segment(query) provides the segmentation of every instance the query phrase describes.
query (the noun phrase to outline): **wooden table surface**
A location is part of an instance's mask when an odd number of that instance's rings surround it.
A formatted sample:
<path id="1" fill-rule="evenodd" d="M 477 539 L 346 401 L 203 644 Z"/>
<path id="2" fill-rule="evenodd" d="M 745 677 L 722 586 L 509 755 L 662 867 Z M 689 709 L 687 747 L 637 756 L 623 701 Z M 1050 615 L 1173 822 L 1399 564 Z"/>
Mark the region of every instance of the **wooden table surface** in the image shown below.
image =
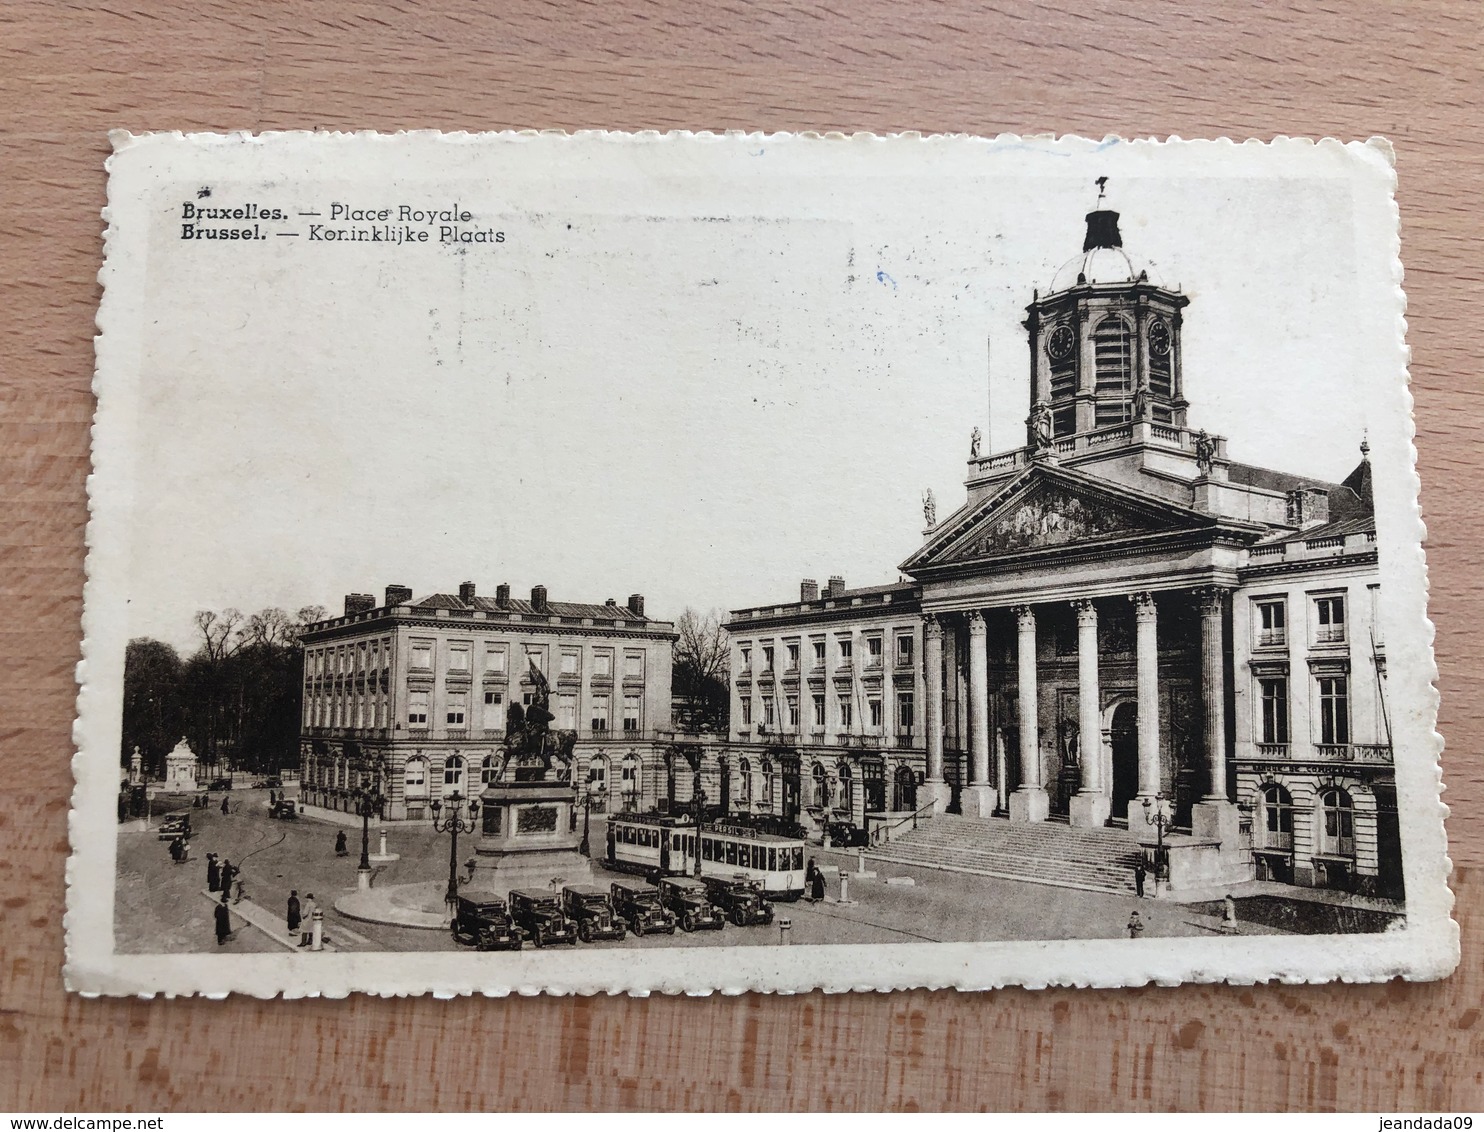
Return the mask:
<path id="1" fill-rule="evenodd" d="M 0 591 L 7 602 L 0 731 L 0 1109 L 56 1111 L 301 1108 L 637 1108 L 1370 1109 L 1432 1112 L 1484 1108 L 1484 914 L 1480 646 L 1467 635 L 1484 621 L 1480 589 L 1481 255 L 1480 65 L 1484 7 L 1472 1 L 1342 5 L 1083 3 L 1060 12 L 1045 4 L 756 4 L 641 0 L 496 4 L 119 0 L 111 5 L 12 1 L 0 11 Z M 59 977 L 75 667 L 78 660 L 93 334 L 108 128 L 154 129 L 644 127 L 1113 133 L 1148 136 L 1388 135 L 1397 146 L 1417 430 L 1447 751 L 1444 762 L 1464 964 L 1450 981 L 1426 985 L 1205 987 L 727 998 L 270 1001 L 88 1001 L 64 994 Z"/>

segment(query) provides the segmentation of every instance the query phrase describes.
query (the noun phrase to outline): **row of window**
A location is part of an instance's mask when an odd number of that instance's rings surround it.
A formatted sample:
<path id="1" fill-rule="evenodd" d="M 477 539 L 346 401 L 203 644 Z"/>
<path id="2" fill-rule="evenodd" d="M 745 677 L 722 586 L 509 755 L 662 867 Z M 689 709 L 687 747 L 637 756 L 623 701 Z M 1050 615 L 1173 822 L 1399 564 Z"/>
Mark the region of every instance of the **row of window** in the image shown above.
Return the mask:
<path id="1" fill-rule="evenodd" d="M 531 665 L 550 676 L 549 660 L 550 646 L 542 644 L 510 645 L 505 642 L 484 642 L 483 670 L 486 674 L 505 675 L 509 674 L 512 646 L 522 658 L 521 672 Z M 472 670 L 474 641 L 448 641 L 445 648 L 446 670 L 451 673 L 466 673 Z M 410 667 L 415 670 L 434 670 L 438 641 L 414 638 L 410 642 Z M 579 646 L 558 646 L 557 674 L 566 677 L 581 677 L 583 665 L 583 649 Z M 615 649 L 595 647 L 590 650 L 590 671 L 594 678 L 610 678 L 614 675 Z M 622 660 L 624 677 L 642 679 L 645 671 L 645 654 L 642 649 L 624 650 Z"/>
<path id="2" fill-rule="evenodd" d="M 378 639 L 310 649 L 306 651 L 306 671 L 309 678 L 379 671 L 391 664 L 392 646 L 390 638 Z M 512 645 L 502 641 L 483 642 L 483 672 L 494 675 L 509 674 L 512 652 L 521 659 L 521 672 L 531 663 L 548 676 L 550 646 L 542 644 Z M 447 641 L 442 658 L 446 671 L 453 673 L 472 673 L 476 645 L 475 641 Z M 409 664 L 412 669 L 432 671 L 438 658 L 438 641 L 430 638 L 413 638 L 410 642 Z M 589 652 L 591 673 L 595 678 L 613 677 L 618 659 L 614 648 L 592 647 Z M 580 676 L 583 668 L 583 649 L 579 646 L 558 646 L 557 672 L 563 676 Z M 641 649 L 627 649 L 622 652 L 623 677 L 643 679 L 645 671 L 645 652 Z"/>
<path id="3" fill-rule="evenodd" d="M 502 731 L 506 728 L 507 712 L 506 693 L 496 688 L 483 691 L 483 709 L 479 725 L 486 731 Z M 552 709 L 558 730 L 575 730 L 579 728 L 578 697 L 576 693 L 559 693 L 552 698 Z M 444 695 L 445 725 L 450 728 L 467 728 L 470 692 L 449 690 Z M 610 731 L 612 697 L 606 693 L 592 693 L 589 697 L 589 714 L 586 722 L 593 732 Z M 409 691 L 407 723 L 411 729 L 426 729 L 429 724 L 430 692 L 425 690 Z M 622 699 L 622 731 L 637 732 L 643 729 L 643 694 L 623 694 Z M 522 692 L 522 706 L 529 706 L 533 698 L 533 692 Z"/>
<path id="4" fill-rule="evenodd" d="M 899 631 L 895 638 L 894 664 L 898 667 L 911 667 L 914 661 L 915 639 L 913 633 Z M 881 667 L 884 662 L 885 636 L 868 633 L 863 638 L 865 652 L 864 663 L 866 668 Z M 854 633 L 837 635 L 835 639 L 837 667 L 846 667 L 853 664 L 855 649 Z M 786 672 L 800 671 L 802 640 L 783 640 L 782 670 Z M 761 641 L 757 646 L 760 658 L 758 671 L 763 674 L 776 672 L 778 665 L 777 648 L 773 641 Z M 808 641 L 812 669 L 824 669 L 827 665 L 827 640 L 821 636 Z M 738 674 L 747 674 L 753 670 L 753 642 L 740 642 Z"/>
<path id="5" fill-rule="evenodd" d="M 1351 742 L 1351 693 L 1349 676 L 1343 673 L 1315 674 L 1312 686 L 1314 704 L 1317 710 L 1315 740 L 1322 745 L 1343 745 Z M 1259 741 L 1264 744 L 1288 744 L 1290 740 L 1289 678 L 1283 674 L 1257 677 L 1260 722 Z M 1377 676 L 1382 683 L 1379 693 L 1384 698 L 1385 673 L 1383 669 Z"/>
<path id="6" fill-rule="evenodd" d="M 1347 643 L 1347 594 L 1341 593 L 1309 594 L 1309 643 L 1312 647 Z M 1289 643 L 1288 601 L 1285 596 L 1253 598 L 1253 645 L 1254 649 L 1285 648 Z M 1379 585 L 1368 586 L 1371 608 L 1372 631 L 1379 644 Z"/>
<path id="7" fill-rule="evenodd" d="M 901 734 L 911 734 L 915 723 L 915 698 L 912 692 L 900 691 L 895 694 L 897 731 Z M 855 724 L 855 699 L 852 693 L 840 693 L 836 698 L 838 728 L 849 729 Z M 762 727 L 770 730 L 778 727 L 777 698 L 766 694 L 757 698 L 761 709 L 756 718 Z M 883 726 L 884 712 L 882 695 L 867 695 L 864 724 L 877 730 Z M 784 704 L 786 729 L 796 731 L 800 726 L 801 701 L 799 695 L 785 695 Z M 827 699 L 824 693 L 815 693 L 810 696 L 812 729 L 825 729 Z M 740 700 L 740 727 L 752 727 L 754 720 L 754 698 L 745 694 Z"/>
<path id="8" fill-rule="evenodd" d="M 407 798 L 426 798 L 429 794 L 429 760 L 422 756 L 415 756 L 407 760 L 404 770 L 404 793 Z M 442 781 L 445 793 L 465 789 L 469 761 L 462 756 L 452 755 L 443 760 Z M 637 755 L 630 754 L 623 759 L 619 767 L 621 791 L 627 795 L 637 795 L 641 788 L 641 765 Z M 604 755 L 594 755 L 588 763 L 588 781 L 590 791 L 606 790 L 609 776 L 609 761 Z M 482 787 L 495 783 L 501 759 L 493 754 L 482 758 L 479 767 L 479 780 Z"/>
<path id="9" fill-rule="evenodd" d="M 1316 812 L 1319 819 L 1317 852 L 1321 855 L 1353 858 L 1355 854 L 1354 805 L 1350 794 L 1342 788 L 1335 787 L 1321 791 L 1316 798 Z M 1263 816 L 1258 825 L 1261 835 L 1261 848 L 1291 852 L 1293 847 L 1295 805 L 1289 791 L 1282 784 L 1270 783 L 1263 786 L 1260 793 Z"/>

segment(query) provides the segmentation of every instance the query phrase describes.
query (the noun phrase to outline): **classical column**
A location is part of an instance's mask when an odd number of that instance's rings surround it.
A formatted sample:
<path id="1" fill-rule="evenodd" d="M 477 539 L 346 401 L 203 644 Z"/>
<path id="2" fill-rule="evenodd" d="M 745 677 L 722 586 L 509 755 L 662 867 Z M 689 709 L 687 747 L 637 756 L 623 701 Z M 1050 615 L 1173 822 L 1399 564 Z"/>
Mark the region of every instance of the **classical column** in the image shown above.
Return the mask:
<path id="1" fill-rule="evenodd" d="M 1222 858 L 1230 858 L 1233 871 L 1242 863 L 1239 840 L 1239 816 L 1234 804 L 1228 800 L 1225 749 L 1225 670 L 1224 625 L 1225 591 L 1218 587 L 1203 587 L 1195 592 L 1201 618 L 1202 701 L 1208 777 L 1208 790 L 1199 803 L 1192 807 L 1192 834 L 1196 839 L 1219 842 Z"/>
<path id="2" fill-rule="evenodd" d="M 1078 742 L 1081 767 L 1080 791 L 1070 800 L 1070 824 L 1079 827 L 1099 827 L 1105 825 L 1110 814 L 1111 800 L 1102 781 L 1102 762 L 1098 660 L 1097 608 L 1090 599 L 1074 601 L 1078 627 Z"/>
<path id="3" fill-rule="evenodd" d="M 981 611 L 974 610 L 968 614 L 970 767 L 969 785 L 961 794 L 961 809 L 966 816 L 991 816 L 995 806 L 994 790 L 989 784 L 989 766 L 990 752 L 988 726 L 987 627 Z"/>
<path id="4" fill-rule="evenodd" d="M 1135 610 L 1138 756 L 1138 780 L 1136 806 L 1146 799 L 1153 800 L 1161 791 L 1158 665 L 1157 630 L 1157 613 L 1153 593 L 1142 592 L 1131 595 Z M 1131 822 L 1140 819 L 1134 807 L 1130 806 Z"/>
<path id="5" fill-rule="evenodd" d="M 922 792 L 924 796 L 919 805 L 932 801 L 935 814 L 945 812 L 950 799 L 950 791 L 943 777 L 943 726 L 942 721 L 943 699 L 943 629 L 936 615 L 928 614 L 924 620 L 924 647 L 923 652 L 925 701 L 923 707 L 923 725 L 925 730 L 926 762 L 926 777 Z"/>
<path id="6" fill-rule="evenodd" d="M 1009 806 L 1011 821 L 1036 822 L 1045 820 L 1049 813 L 1049 799 L 1043 784 L 1039 744 L 1036 639 L 1036 620 L 1034 610 L 1029 605 L 1016 607 L 1018 634 L 1018 693 L 1020 785 L 1011 797 Z"/>

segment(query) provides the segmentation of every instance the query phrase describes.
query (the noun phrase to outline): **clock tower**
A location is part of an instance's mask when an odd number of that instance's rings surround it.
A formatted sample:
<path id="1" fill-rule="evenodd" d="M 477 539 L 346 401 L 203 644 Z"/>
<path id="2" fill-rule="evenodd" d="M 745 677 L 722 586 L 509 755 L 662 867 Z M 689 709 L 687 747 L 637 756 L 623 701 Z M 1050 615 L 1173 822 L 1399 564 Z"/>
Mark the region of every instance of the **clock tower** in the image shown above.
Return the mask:
<path id="1" fill-rule="evenodd" d="M 1059 439 L 1143 419 L 1184 428 L 1187 406 L 1183 393 L 1180 341 L 1181 313 L 1189 298 L 1163 286 L 1148 265 L 1137 262 L 1124 250 L 1116 212 L 1099 207 L 1087 215 L 1083 252 L 1057 271 L 1047 295 L 1036 294 L 1023 324 L 1028 333 L 1031 364 L 1031 412 L 1028 429 Z"/>

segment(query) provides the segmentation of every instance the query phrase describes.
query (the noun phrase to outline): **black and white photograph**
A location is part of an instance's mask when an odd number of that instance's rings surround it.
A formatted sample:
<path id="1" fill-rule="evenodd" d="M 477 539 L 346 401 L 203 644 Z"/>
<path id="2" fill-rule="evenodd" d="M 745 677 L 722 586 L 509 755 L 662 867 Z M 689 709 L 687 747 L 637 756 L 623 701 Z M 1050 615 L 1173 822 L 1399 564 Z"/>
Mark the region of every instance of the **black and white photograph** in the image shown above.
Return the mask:
<path id="1" fill-rule="evenodd" d="M 417 134 L 115 135 L 109 186 L 67 921 L 69 987 L 95 994 L 774 991 L 1443 977 L 1458 960 L 1447 872 L 1392 159 L 1386 143 L 1214 143 L 893 135 Z"/>

